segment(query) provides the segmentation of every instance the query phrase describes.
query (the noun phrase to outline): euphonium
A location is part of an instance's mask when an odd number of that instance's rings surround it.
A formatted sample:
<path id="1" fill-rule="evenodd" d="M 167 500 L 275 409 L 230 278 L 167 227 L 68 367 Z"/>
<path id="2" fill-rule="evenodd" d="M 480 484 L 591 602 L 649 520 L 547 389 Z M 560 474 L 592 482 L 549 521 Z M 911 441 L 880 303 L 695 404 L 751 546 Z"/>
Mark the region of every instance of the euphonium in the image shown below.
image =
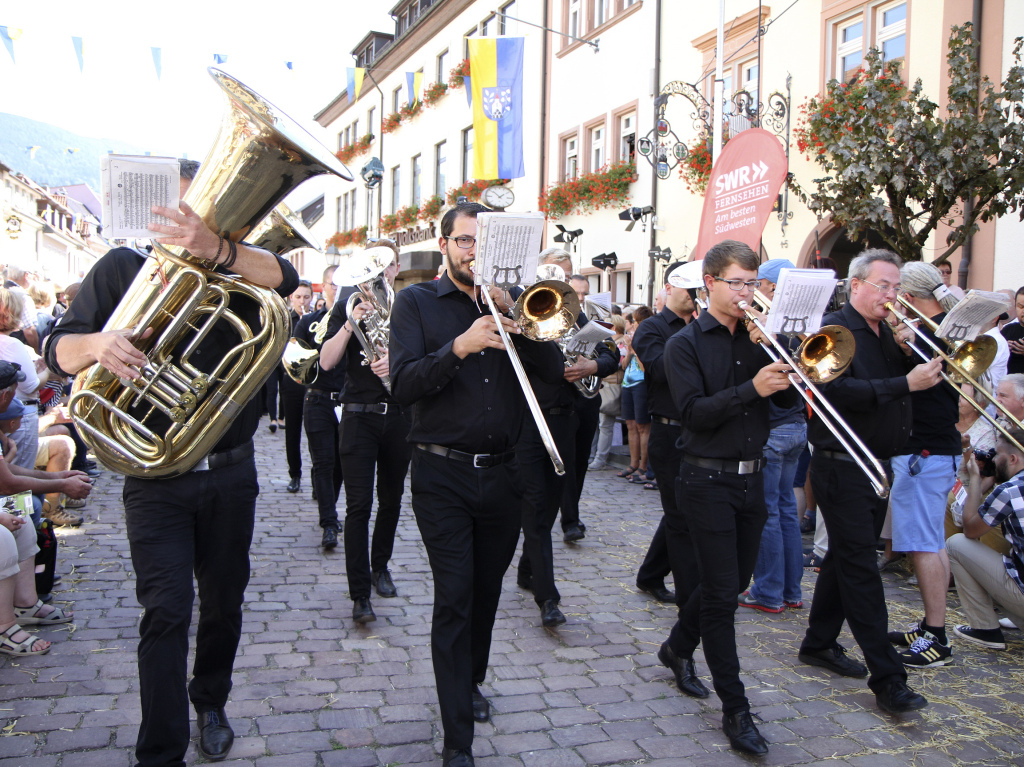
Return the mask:
<path id="1" fill-rule="evenodd" d="M 82 436 L 105 465 L 126 475 L 152 478 L 176 476 L 189 470 L 215 446 L 233 419 L 276 367 L 289 334 L 289 314 L 285 302 L 275 291 L 209 270 L 185 249 L 154 244 L 154 250 L 103 329 L 135 328 L 134 344 L 150 359 L 133 381 L 120 381 L 98 364 L 78 376 L 68 406 Z M 213 147 L 184 198 L 210 229 L 236 241 L 244 239 L 297 185 L 318 174 L 333 173 L 349 181 L 352 176 L 336 158 L 297 124 L 242 83 L 214 68 L 208 69 L 231 104 Z M 210 333 L 237 337 L 236 346 L 221 360 L 203 360 L 196 350 Z M 253 328 L 232 307 L 254 303 L 259 309 L 260 323 Z M 153 329 L 148 339 L 140 337 L 145 329 Z"/>
<path id="2" fill-rule="evenodd" d="M 354 308 L 362 301 L 369 302 L 371 309 L 360 322 L 350 321 L 353 331 L 363 350 L 363 365 L 369 365 L 380 358 L 379 347 L 388 348 L 390 337 L 390 314 L 394 301 L 394 290 L 383 273 L 395 261 L 396 251 L 388 246 L 380 245 L 349 256 L 346 262 L 336 269 L 333 280 L 337 287 L 350 287 L 355 286 L 359 289 L 348 297 L 345 308 L 347 316 L 351 318 Z M 384 376 L 380 378 L 387 391 L 391 391 L 390 376 Z"/>

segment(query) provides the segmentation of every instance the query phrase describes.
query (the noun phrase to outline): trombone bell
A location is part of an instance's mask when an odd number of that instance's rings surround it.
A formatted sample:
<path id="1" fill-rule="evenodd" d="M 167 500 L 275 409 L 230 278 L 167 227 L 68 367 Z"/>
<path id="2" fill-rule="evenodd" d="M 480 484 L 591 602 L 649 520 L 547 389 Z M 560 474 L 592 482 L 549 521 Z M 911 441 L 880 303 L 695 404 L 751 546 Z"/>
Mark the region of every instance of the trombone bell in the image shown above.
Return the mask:
<path id="1" fill-rule="evenodd" d="M 523 336 L 536 341 L 558 340 L 574 327 L 580 308 L 579 300 L 573 288 L 564 282 L 557 280 L 543 280 L 527 288 L 516 302 L 513 311 L 513 318 L 521 328 Z"/>
<path id="2" fill-rule="evenodd" d="M 847 328 L 837 325 L 823 326 L 817 333 L 809 335 L 802 343 L 797 351 L 796 359 L 809 379 L 816 384 L 826 383 L 842 375 L 852 362 L 855 351 L 855 339 Z"/>

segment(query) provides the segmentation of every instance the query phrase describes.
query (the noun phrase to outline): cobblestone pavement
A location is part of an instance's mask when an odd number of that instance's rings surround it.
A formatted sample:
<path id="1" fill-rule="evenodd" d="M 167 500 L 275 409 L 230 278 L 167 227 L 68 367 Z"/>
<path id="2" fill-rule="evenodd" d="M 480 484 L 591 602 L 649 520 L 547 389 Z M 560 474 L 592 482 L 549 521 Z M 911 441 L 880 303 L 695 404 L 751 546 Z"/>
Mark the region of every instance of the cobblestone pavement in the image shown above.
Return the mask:
<path id="1" fill-rule="evenodd" d="M 543 630 L 533 598 L 516 587 L 513 567 L 506 576 L 484 692 L 492 699 L 492 722 L 477 726 L 474 750 L 479 767 L 617 765 L 845 764 L 875 767 L 961 764 L 1024 765 L 1024 644 L 1016 631 L 1008 653 L 987 653 L 957 644 L 954 664 L 937 670 L 911 672 L 910 683 L 932 701 L 924 711 L 895 719 L 880 712 L 862 680 L 843 679 L 798 663 L 796 653 L 808 611 L 796 609 L 777 616 L 741 609 L 736 621 L 743 680 L 772 752 L 764 760 L 749 760 L 728 750 L 716 695 L 702 702 L 681 695 L 655 655 L 674 618 L 674 610 L 636 592 L 633 577 L 660 515 L 657 494 L 623 482 L 607 470 L 589 474 L 582 510 L 588 537 L 575 547 L 555 539 L 554 550 L 567 624 L 556 631 Z M 429 644 L 432 585 L 427 559 L 406 497 L 392 568 L 399 597 L 373 602 L 379 620 L 363 628 L 351 624 L 342 549 L 323 554 L 307 478 L 299 495 L 287 494 L 282 438 L 261 428 L 256 444 L 262 484 L 242 640 L 227 712 L 237 736 L 228 764 L 258 767 L 355 767 L 440 765 L 441 737 Z M 129 767 L 139 718 L 135 654 L 139 616 L 120 503 L 121 479 L 105 471 L 85 511 L 87 522 L 80 530 L 62 530 L 58 602 L 74 603 L 75 624 L 38 632 L 55 644 L 46 656 L 0 661 L 0 767 Z M 914 621 L 921 603 L 903 575 L 885 575 L 893 626 Z M 814 575 L 805 571 L 805 601 L 810 597 Z M 953 593 L 951 623 L 963 620 Z M 203 763 L 192 745 L 186 762 Z M 702 656 L 697 670 L 710 683 Z"/>

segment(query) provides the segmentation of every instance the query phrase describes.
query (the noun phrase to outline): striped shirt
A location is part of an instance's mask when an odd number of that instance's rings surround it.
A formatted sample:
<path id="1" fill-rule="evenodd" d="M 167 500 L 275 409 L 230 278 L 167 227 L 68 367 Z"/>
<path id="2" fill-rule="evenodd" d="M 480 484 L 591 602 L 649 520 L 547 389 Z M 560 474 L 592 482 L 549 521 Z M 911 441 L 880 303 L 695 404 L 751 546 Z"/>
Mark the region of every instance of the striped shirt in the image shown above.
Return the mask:
<path id="1" fill-rule="evenodd" d="M 980 517 L 992 528 L 1001 525 L 1004 536 L 1011 547 L 1010 555 L 1003 557 L 1004 565 L 1008 574 L 1024 594 L 1024 583 L 1020 574 L 1024 571 L 1024 472 L 1020 472 L 1008 481 L 997 486 L 986 499 L 979 510 Z"/>

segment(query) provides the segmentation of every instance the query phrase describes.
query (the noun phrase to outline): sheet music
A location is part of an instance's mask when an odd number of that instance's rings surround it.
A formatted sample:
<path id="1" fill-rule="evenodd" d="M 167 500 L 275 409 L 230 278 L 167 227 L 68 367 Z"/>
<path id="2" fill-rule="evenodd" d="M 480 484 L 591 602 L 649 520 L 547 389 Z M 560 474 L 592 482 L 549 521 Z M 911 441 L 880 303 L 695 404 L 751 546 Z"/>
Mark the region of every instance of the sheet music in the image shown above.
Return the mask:
<path id="1" fill-rule="evenodd" d="M 598 343 L 614 337 L 614 332 L 598 322 L 592 320 L 575 332 L 566 344 L 567 351 L 588 355 L 592 354 Z"/>
<path id="2" fill-rule="evenodd" d="M 815 333 L 821 328 L 823 315 L 837 283 L 833 270 L 805 269 L 783 269 L 780 273 L 766 326 L 769 334 L 802 334 Z"/>
<path id="3" fill-rule="evenodd" d="M 109 154 L 101 158 L 102 206 L 103 237 L 110 239 L 152 238 L 157 235 L 147 227 L 149 223 L 174 224 L 169 219 L 151 214 L 151 209 L 154 205 L 177 209 L 179 204 L 180 174 L 178 161 L 174 158 Z"/>
<path id="4" fill-rule="evenodd" d="M 974 341 L 987 327 L 990 322 L 1004 312 L 1011 311 L 1011 300 L 1006 294 L 971 289 L 967 294 L 946 316 L 938 328 L 936 336 L 952 342 Z"/>
<path id="5" fill-rule="evenodd" d="M 611 293 L 610 291 L 607 291 L 587 296 L 586 302 L 594 304 L 604 309 L 607 314 L 610 314 L 612 306 Z"/>
<path id="6" fill-rule="evenodd" d="M 480 213 L 477 217 L 478 226 L 475 270 L 476 285 L 489 284 L 505 288 L 517 285 L 529 285 L 535 281 L 545 219 L 543 213 Z"/>

